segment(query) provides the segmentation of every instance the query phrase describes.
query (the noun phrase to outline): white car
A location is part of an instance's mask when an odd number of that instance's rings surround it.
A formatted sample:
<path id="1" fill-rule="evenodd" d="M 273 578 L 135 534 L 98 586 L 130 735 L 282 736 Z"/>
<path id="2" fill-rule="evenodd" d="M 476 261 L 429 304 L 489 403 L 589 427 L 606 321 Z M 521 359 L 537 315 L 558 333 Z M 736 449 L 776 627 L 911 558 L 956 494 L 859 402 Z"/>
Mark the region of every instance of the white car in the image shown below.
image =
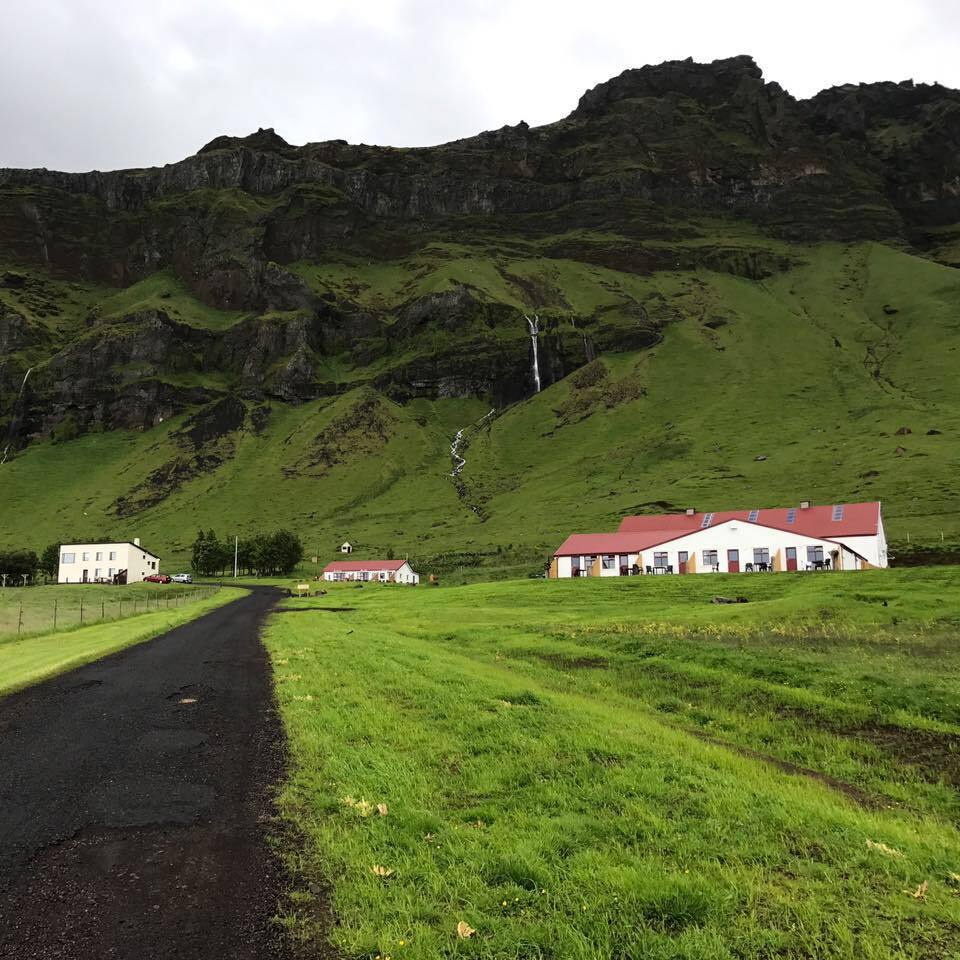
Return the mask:
<path id="1" fill-rule="evenodd" d="M 172 582 L 179 583 L 185 583 L 189 584 L 192 583 L 192 575 L 185 573 L 180 573 L 172 577 Z"/>

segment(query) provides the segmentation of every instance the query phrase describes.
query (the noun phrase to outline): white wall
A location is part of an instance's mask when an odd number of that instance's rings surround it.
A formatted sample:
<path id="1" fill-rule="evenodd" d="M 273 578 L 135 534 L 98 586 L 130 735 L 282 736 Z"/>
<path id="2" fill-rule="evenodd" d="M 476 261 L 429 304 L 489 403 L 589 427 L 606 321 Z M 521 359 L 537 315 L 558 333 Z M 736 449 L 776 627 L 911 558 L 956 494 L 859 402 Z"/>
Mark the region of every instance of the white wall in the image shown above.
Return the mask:
<path id="1" fill-rule="evenodd" d="M 121 570 L 127 569 L 127 583 L 140 582 L 147 576 L 159 572 L 160 565 L 159 560 L 139 547 L 129 543 L 89 543 L 85 544 L 65 544 L 60 546 L 60 561 L 58 572 L 58 583 L 84 583 L 84 570 L 88 583 L 99 579 L 110 579 Z M 64 562 L 66 556 L 73 554 L 73 562 Z"/>
<path id="2" fill-rule="evenodd" d="M 868 562 L 874 566 L 885 568 L 889 566 L 885 533 L 881 522 L 878 536 L 836 537 L 837 540 L 865 558 Z"/>
<path id="3" fill-rule="evenodd" d="M 738 550 L 740 572 L 745 572 L 747 563 L 754 563 L 754 548 L 768 548 L 771 564 L 780 550 L 782 567 L 786 571 L 786 547 L 795 547 L 797 552 L 797 570 L 807 570 L 807 547 L 821 547 L 824 558 L 832 561 L 832 551 L 839 551 L 838 569 L 847 570 L 859 569 L 861 565 L 857 552 L 876 566 L 887 566 L 886 545 L 881 536 L 845 538 L 850 550 L 837 541 L 814 538 L 738 520 L 732 520 L 684 536 L 662 545 L 645 549 L 640 555 L 628 554 L 628 566 L 638 562 L 642 570 L 659 565 L 655 560 L 655 554 L 666 554 L 664 566 L 672 566 L 675 573 L 679 572 L 680 563 L 678 554 L 683 551 L 696 558 L 692 568 L 698 573 L 715 572 L 703 561 L 704 550 L 716 550 L 719 572 L 729 572 L 728 550 Z M 572 557 L 558 557 L 557 576 L 566 579 L 572 575 Z M 619 576 L 620 554 L 610 570 L 600 569 L 600 576 Z M 590 557 L 581 557 L 581 570 L 591 571 Z"/>
<path id="4" fill-rule="evenodd" d="M 415 585 L 419 583 L 419 575 L 413 571 L 406 561 L 395 573 L 388 571 L 382 571 L 375 569 L 367 571 L 330 571 L 323 574 L 324 580 L 331 582 L 348 581 L 371 582 L 394 582 Z"/>

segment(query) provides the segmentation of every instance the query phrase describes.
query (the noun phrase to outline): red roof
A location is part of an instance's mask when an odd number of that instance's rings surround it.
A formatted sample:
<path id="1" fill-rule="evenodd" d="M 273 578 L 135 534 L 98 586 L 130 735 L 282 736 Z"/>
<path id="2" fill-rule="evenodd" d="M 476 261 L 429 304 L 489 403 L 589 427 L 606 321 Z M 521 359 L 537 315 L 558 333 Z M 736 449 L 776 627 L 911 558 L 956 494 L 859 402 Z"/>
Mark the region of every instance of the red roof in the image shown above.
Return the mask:
<path id="1" fill-rule="evenodd" d="M 818 539 L 877 535 L 880 519 L 880 502 L 867 503 L 756 510 L 725 511 L 713 513 L 709 525 L 704 526 L 705 513 L 646 515 L 624 517 L 617 533 L 575 534 L 569 537 L 556 552 L 555 556 L 608 554 L 636 552 L 734 520 L 787 531 Z"/>
<path id="2" fill-rule="evenodd" d="M 839 536 L 870 536 L 879 532 L 880 502 L 835 505 L 751 510 L 713 512 L 710 527 L 733 520 L 755 523 L 759 525 L 798 533 L 813 538 L 831 538 Z M 624 517 L 618 531 L 637 533 L 668 532 L 671 538 L 703 530 L 705 513 L 696 513 L 691 516 L 678 514 Z"/>
<path id="3" fill-rule="evenodd" d="M 402 560 L 361 560 L 359 561 L 335 561 L 330 563 L 325 567 L 323 572 L 364 572 L 397 571 L 408 561 Z"/>
<path id="4" fill-rule="evenodd" d="M 637 545 L 644 538 L 632 533 L 597 533 L 593 534 L 574 534 L 568 537 L 556 552 L 554 556 L 581 555 L 592 555 L 636 552 L 644 547 Z"/>

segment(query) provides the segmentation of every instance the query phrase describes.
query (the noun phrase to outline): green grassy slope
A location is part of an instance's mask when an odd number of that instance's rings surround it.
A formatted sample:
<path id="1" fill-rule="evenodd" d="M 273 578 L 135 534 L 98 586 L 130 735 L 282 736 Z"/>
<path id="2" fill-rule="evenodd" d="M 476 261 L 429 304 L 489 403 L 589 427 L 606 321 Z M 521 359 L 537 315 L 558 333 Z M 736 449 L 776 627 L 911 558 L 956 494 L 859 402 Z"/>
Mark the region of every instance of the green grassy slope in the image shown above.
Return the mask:
<path id="1" fill-rule="evenodd" d="M 574 375 L 482 422 L 490 407 L 480 400 L 418 400 L 398 405 L 362 385 L 371 372 L 343 367 L 344 394 L 295 406 L 275 402 L 264 429 L 233 434 L 223 464 L 182 482 L 154 505 L 119 516 L 118 497 L 143 504 L 151 473 L 185 456 L 174 436 L 184 416 L 145 432 L 91 433 L 66 443 L 38 442 L 3 466 L 2 541 L 35 545 L 88 531 L 138 535 L 162 556 L 181 566 L 199 525 L 227 535 L 282 523 L 299 531 L 310 554 L 351 538 L 365 554 L 390 548 L 422 559 L 450 553 L 484 553 L 493 573 L 500 562 L 531 569 L 572 530 L 611 529 L 623 514 L 657 505 L 719 509 L 875 498 L 883 500 L 891 540 L 933 543 L 960 538 L 960 513 L 953 493 L 960 460 L 960 383 L 953 374 L 960 352 L 955 304 L 960 300 L 960 273 L 880 244 L 794 248 L 798 266 L 760 281 L 704 270 L 636 275 L 573 262 L 531 259 L 509 264 L 508 274 L 535 279 L 540 299 L 560 298 L 584 315 L 631 299 L 664 304 L 671 317 L 660 344 L 647 351 L 603 354 L 606 376 L 597 385 L 577 387 Z M 418 294 L 469 279 L 484 294 L 529 310 L 530 289 L 508 282 L 494 260 L 458 256 L 407 270 L 396 264 L 297 268 L 313 284 L 349 285 L 358 302 L 397 299 L 405 282 Z M 469 424 L 462 496 L 449 475 L 449 440 Z M 171 291 L 183 319 L 200 326 L 227 324 L 232 317 L 200 308 L 193 319 L 183 290 Z M 378 431 L 351 430 L 356 405 L 365 398 L 375 401 Z M 152 280 L 144 289 L 117 296 L 152 301 L 159 289 Z"/>

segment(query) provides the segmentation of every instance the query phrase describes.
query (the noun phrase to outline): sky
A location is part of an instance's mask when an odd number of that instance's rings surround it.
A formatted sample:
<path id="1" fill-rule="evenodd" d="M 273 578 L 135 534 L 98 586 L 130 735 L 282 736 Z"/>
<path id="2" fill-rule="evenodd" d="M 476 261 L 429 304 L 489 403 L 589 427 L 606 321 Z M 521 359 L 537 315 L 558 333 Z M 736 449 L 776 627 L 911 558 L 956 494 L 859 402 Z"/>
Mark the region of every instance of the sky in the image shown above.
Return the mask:
<path id="1" fill-rule="evenodd" d="M 585 90 L 631 67 L 690 57 L 702 62 L 744 53 L 754 56 L 766 76 L 800 98 L 837 83 L 911 79 L 960 87 L 960 4 L 955 0 L 816 0 L 787 4 L 769 0 L 686 0 L 670 3 L 633 0 L 121 0 L 0 0 L 3 47 L 0 69 L 0 167 L 42 167 L 71 171 L 163 165 L 188 156 L 219 134 L 242 135 L 270 126 L 293 144 L 341 138 L 353 142 L 416 146 L 439 143 L 522 121 L 536 126 L 568 115 Z"/>

